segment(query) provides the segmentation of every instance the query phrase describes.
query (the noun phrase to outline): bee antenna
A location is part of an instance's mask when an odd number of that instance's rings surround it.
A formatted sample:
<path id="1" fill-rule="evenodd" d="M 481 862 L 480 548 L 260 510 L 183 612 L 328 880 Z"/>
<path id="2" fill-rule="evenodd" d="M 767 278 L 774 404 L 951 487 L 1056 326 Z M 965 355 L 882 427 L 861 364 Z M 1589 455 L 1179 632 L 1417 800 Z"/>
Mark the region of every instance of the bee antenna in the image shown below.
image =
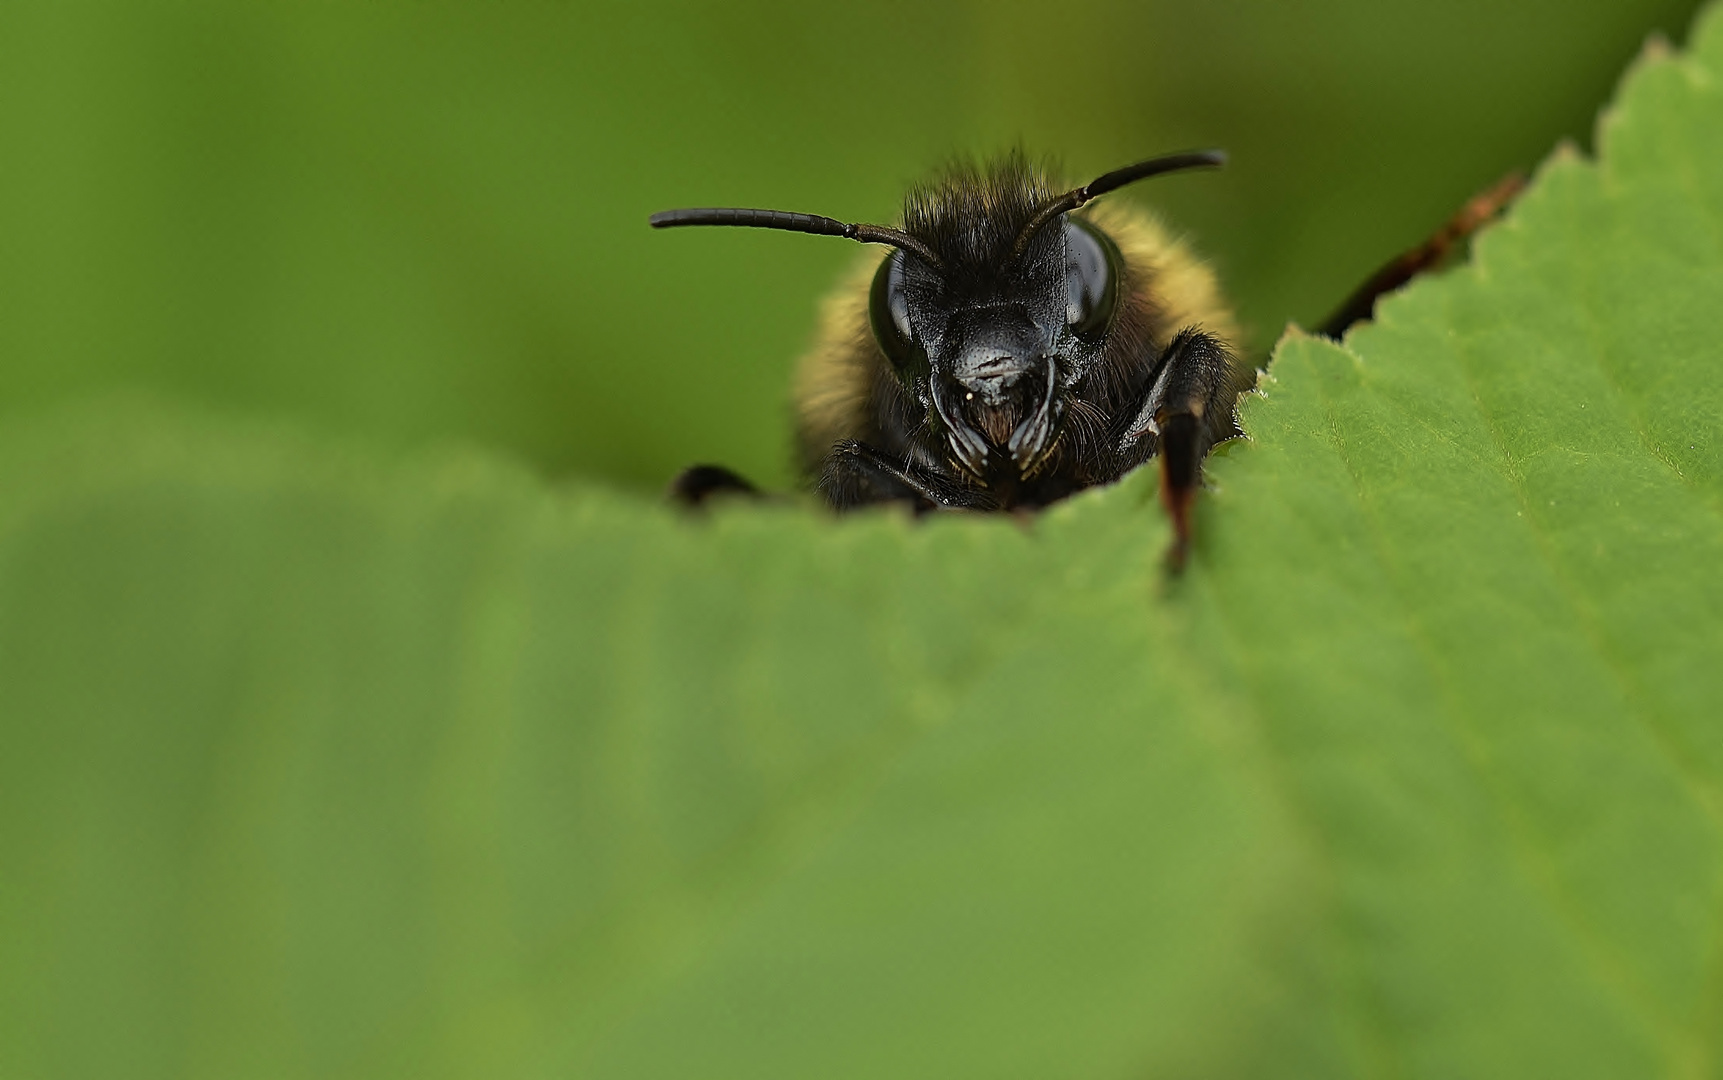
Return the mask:
<path id="1" fill-rule="evenodd" d="M 1082 206 L 1093 199 L 1136 181 L 1165 173 L 1200 167 L 1219 167 L 1226 163 L 1227 157 L 1224 151 L 1218 149 L 1176 153 L 1146 160 L 1111 171 L 1083 186 L 1064 193 L 1043 206 L 1020 232 L 1012 250 L 1011 258 L 1019 258 L 1036 234 L 1051 221 L 1063 214 Z"/>
<path id="2" fill-rule="evenodd" d="M 896 229 L 880 225 L 846 223 L 824 216 L 781 211 L 738 208 L 692 208 L 659 212 L 650 216 L 649 223 L 653 228 L 692 226 L 729 226 L 759 228 L 844 237 L 866 243 L 881 243 L 914 253 L 938 270 L 943 265 L 931 248 L 911 235 Z"/>

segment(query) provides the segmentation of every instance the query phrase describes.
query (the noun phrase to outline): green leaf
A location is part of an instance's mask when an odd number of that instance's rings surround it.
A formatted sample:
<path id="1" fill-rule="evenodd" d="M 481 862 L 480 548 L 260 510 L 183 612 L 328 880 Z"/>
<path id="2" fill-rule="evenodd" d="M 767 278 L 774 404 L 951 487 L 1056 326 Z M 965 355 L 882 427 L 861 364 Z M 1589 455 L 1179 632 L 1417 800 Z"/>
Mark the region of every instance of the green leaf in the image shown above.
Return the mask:
<path id="1" fill-rule="evenodd" d="M 1189 573 L 1169 580 L 1150 472 L 1026 522 L 735 508 L 701 521 L 587 486 L 557 489 L 478 453 L 415 461 L 133 402 L 54 413 L 0 431 L 0 1073 L 59 1076 L 1703 1076 L 1723 1066 L 1723 444 L 1723 11 L 1712 9 L 1686 55 L 1647 54 L 1603 123 L 1597 164 L 1560 152 L 1464 269 L 1414 285 L 1343 345 L 1290 334 L 1243 418 L 1252 438 L 1216 456 Z"/>

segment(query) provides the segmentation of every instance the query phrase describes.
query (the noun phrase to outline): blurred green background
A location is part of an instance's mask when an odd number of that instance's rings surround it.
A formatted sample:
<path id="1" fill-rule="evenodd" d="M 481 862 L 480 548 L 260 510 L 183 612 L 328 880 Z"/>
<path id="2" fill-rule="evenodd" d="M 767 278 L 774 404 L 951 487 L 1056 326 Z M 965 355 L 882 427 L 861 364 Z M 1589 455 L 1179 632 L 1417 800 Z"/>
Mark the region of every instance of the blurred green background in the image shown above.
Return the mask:
<path id="1" fill-rule="evenodd" d="M 1383 258 L 1418 240 L 1470 194 L 1512 167 L 1532 165 L 1562 136 L 1588 141 L 1595 111 L 1649 31 L 1684 35 L 1693 0 L 1069 0 L 1063 4 L 934 0 L 821 5 L 779 3 L 405 3 L 9 0 L 0 18 L 0 419 L 69 397 L 131 387 L 403 445 L 460 439 L 507 448 L 552 473 L 655 486 L 690 460 L 725 461 L 773 485 L 789 482 L 787 387 L 821 294 L 857 252 L 831 239 L 724 230 L 651 234 L 646 214 L 678 205 L 757 205 L 891 221 L 903 186 L 955 152 L 986 152 L 1017 142 L 1083 177 L 1165 149 L 1220 144 L 1234 155 L 1225 173 L 1168 178 L 1129 193 L 1158 207 L 1217 261 L 1261 350 L 1288 319 L 1313 321 Z"/>

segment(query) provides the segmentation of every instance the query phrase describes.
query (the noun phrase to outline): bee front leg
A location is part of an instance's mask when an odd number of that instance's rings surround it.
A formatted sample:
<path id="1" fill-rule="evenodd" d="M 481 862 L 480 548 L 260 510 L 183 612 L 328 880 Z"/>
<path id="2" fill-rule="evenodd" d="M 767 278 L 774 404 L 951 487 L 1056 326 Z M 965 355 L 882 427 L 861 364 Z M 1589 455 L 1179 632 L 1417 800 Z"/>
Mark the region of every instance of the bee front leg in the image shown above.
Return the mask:
<path id="1" fill-rule="evenodd" d="M 833 508 L 842 511 L 882 502 L 909 502 L 918 512 L 939 508 L 995 509 L 997 501 L 984 489 L 974 488 L 929 469 L 896 459 L 853 439 L 836 443 L 825 460 L 817 485 L 819 491 Z"/>
<path id="2" fill-rule="evenodd" d="M 1163 351 L 1143 402 L 1117 448 L 1125 458 L 1139 460 L 1158 451 L 1161 463 L 1161 497 L 1174 526 L 1174 543 L 1168 558 L 1175 568 L 1182 567 L 1189 545 L 1191 509 L 1201 482 L 1201 463 L 1214 442 L 1238 434 L 1233 412 L 1239 387 L 1232 354 L 1221 340 L 1195 327 L 1182 330 Z"/>
<path id="3" fill-rule="evenodd" d="M 672 502 L 692 508 L 702 508 L 707 501 L 717 496 L 738 495 L 749 497 L 760 497 L 758 489 L 746 479 L 728 468 L 714 465 L 694 465 L 685 469 L 675 477 L 667 488 L 666 495 Z"/>

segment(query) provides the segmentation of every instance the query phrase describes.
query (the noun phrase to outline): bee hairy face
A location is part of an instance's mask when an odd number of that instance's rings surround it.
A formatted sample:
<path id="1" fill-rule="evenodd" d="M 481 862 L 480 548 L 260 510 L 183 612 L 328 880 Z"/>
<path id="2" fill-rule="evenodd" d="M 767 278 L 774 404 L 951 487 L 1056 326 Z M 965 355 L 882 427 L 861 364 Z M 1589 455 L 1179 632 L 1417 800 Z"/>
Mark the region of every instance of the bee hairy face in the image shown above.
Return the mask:
<path id="1" fill-rule="evenodd" d="M 870 290 L 869 324 L 901 387 L 923 410 L 930 430 L 943 432 L 953 464 L 982 482 L 1002 474 L 1032 475 L 1056 442 L 1066 417 L 1068 393 L 1102 357 L 1117 306 L 1122 261 L 1116 246 L 1099 228 L 1067 214 L 1041 228 L 1017 254 L 969 268 L 936 265 L 910 251 L 896 250 L 879 265 Z"/>

